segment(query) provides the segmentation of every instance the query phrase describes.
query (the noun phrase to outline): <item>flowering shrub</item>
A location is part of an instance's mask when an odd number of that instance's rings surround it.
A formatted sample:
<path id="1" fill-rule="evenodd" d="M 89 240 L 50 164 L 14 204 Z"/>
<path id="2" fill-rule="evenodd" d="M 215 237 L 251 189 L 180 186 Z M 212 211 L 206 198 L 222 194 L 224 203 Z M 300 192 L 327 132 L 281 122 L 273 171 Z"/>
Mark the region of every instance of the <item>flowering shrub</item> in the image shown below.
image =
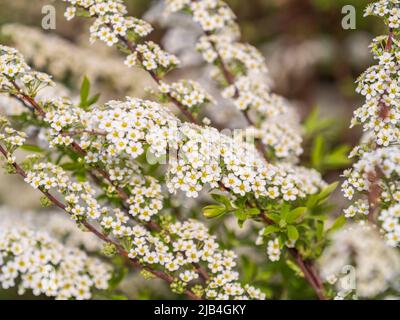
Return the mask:
<path id="1" fill-rule="evenodd" d="M 356 199 L 354 203 L 344 211 L 347 217 L 368 217 L 369 221 L 382 224 L 388 244 L 396 247 L 400 242 L 400 213 L 398 209 L 400 198 L 400 185 L 399 181 L 400 159 L 399 139 L 400 135 L 400 118 L 398 85 L 399 53 L 399 44 L 397 39 L 398 29 L 399 5 L 398 1 L 386 1 L 382 0 L 367 6 L 366 15 L 375 15 L 383 18 L 389 29 L 389 35 L 377 37 L 373 42 L 371 46 L 374 58 L 379 63 L 371 67 L 359 78 L 357 91 L 365 96 L 366 102 L 363 106 L 356 110 L 351 125 L 361 124 L 368 135 L 361 145 L 356 147 L 351 156 L 359 158 L 352 168 L 344 172 L 346 179 L 342 187 L 345 195 L 349 200 Z"/>
<path id="2" fill-rule="evenodd" d="M 326 247 L 330 235 L 345 223 L 343 215 L 328 226 L 326 222 L 330 205 L 326 202 L 338 183 L 327 184 L 318 171 L 301 165 L 302 144 L 301 125 L 289 101 L 272 92 L 267 68 L 262 54 L 254 47 L 241 41 L 234 14 L 223 0 L 166 0 L 167 13 L 182 11 L 191 16 L 203 32 L 196 47 L 206 62 L 213 66 L 212 74 L 223 94 L 247 120 L 248 128 L 232 132 L 216 129 L 208 118 L 200 119 L 204 106 L 219 103 L 195 81 L 182 78 L 170 83 L 165 76 L 179 65 L 179 59 L 153 42 L 145 39 L 154 29 L 148 22 L 128 15 L 123 0 L 63 0 L 68 4 L 65 15 L 68 21 L 78 15 L 91 19 L 90 42 L 100 41 L 124 53 L 126 67 L 139 67 L 154 80 L 156 89 L 149 90 L 152 101 L 132 96 L 99 104 L 97 95 L 91 96 L 89 79 L 82 82 L 79 101 L 69 94 L 45 94 L 50 87 L 57 86 L 50 75 L 32 70 L 18 50 L 0 45 L 0 93 L 17 102 L 22 109 L 19 113 L 0 118 L 0 151 L 8 173 L 18 175 L 42 194 L 41 205 L 56 207 L 67 214 L 82 231 L 90 232 L 103 244 L 102 253 L 111 260 L 108 264 L 88 259 L 81 250 L 67 248 L 58 240 L 24 229 L 11 229 L 1 234 L 0 249 L 4 251 L 0 281 L 5 289 L 18 284 L 14 280 L 21 274 L 20 292 L 31 288 L 34 293 L 63 298 L 89 299 L 93 290 L 105 290 L 112 286 L 111 263 L 116 256 L 147 278 L 158 278 L 166 282 L 173 293 L 192 299 L 266 299 L 267 293 L 251 284 L 253 279 L 242 276 L 238 254 L 218 240 L 200 218 L 223 219 L 228 215 L 234 216 L 240 226 L 251 223 L 259 237 L 251 242 L 264 248 L 266 264 L 281 263 L 311 288 L 319 300 L 334 297 L 333 288 L 320 277 L 317 262 Z M 398 124 L 396 50 L 393 27 L 390 36 L 375 42 L 374 51 L 380 62 L 379 67 L 373 68 L 359 81 L 359 91 L 368 98 L 366 105 L 356 112 L 354 122 L 362 122 L 365 129 L 374 129 L 367 143 L 352 152 L 361 158 L 345 175 L 347 179 L 342 186 L 347 198 L 352 199 L 356 191 L 361 195 L 345 212 L 346 217 L 369 214 L 374 222 L 381 221 L 391 245 L 398 244 L 399 159 L 397 143 L 399 132 Z M 200 211 L 197 207 L 192 218 L 183 218 L 171 204 L 178 194 L 196 200 L 207 194 L 207 205 Z M 387 17 L 391 24 L 395 23 L 397 1 L 381 1 L 367 10 Z M 49 248 L 42 260 L 20 259 L 30 245 Z M 74 264 L 77 254 L 85 263 Z M 81 284 L 71 289 L 70 281 Z M 179 115 L 168 108 L 173 104 Z M 32 136 L 32 127 L 40 133 Z M 29 251 L 35 257 L 42 252 Z M 378 46 L 386 42 L 385 51 Z"/>

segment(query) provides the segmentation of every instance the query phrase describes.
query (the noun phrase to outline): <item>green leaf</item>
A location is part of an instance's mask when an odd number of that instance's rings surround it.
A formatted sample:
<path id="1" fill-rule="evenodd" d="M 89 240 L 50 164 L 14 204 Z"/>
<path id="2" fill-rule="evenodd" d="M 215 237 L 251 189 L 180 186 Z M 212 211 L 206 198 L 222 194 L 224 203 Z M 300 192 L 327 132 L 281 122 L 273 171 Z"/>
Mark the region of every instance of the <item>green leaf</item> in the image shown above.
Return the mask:
<path id="1" fill-rule="evenodd" d="M 340 215 L 334 222 L 332 225 L 327 231 L 329 233 L 336 231 L 340 229 L 345 225 L 346 221 L 346 217 L 344 215 Z"/>
<path id="2" fill-rule="evenodd" d="M 295 272 L 296 275 L 300 277 L 304 277 L 304 275 L 300 268 L 297 264 L 292 261 L 287 259 L 286 262 L 288 266 L 291 270 Z"/>
<path id="3" fill-rule="evenodd" d="M 327 130 L 335 124 L 335 119 L 331 117 L 321 117 L 320 115 L 320 111 L 318 107 L 314 107 L 313 109 L 304 122 L 303 126 L 307 137 L 314 136 L 315 136 L 316 133 L 321 132 Z"/>
<path id="4" fill-rule="evenodd" d="M 220 216 L 227 212 L 225 206 L 217 205 L 210 205 L 203 208 L 203 215 L 207 218 L 212 219 L 210 218 L 215 218 Z"/>
<path id="5" fill-rule="evenodd" d="M 351 163 L 351 160 L 348 158 L 348 154 L 350 150 L 350 146 L 346 145 L 341 145 L 332 151 L 327 155 L 325 156 L 323 161 L 324 167 L 331 168 L 340 168 L 347 165 Z"/>
<path id="6" fill-rule="evenodd" d="M 296 241 L 299 237 L 299 235 L 298 231 L 296 227 L 292 225 L 288 225 L 290 226 L 287 226 L 287 234 L 290 240 Z"/>
<path id="7" fill-rule="evenodd" d="M 306 205 L 308 209 L 314 208 L 321 203 L 327 199 L 330 195 L 337 187 L 339 182 L 334 182 L 323 189 L 319 194 L 311 195 L 308 199 Z"/>
<path id="8" fill-rule="evenodd" d="M 314 168 L 319 169 L 321 166 L 323 159 L 324 155 L 325 145 L 324 139 L 322 135 L 318 135 L 315 139 L 313 145 L 311 153 L 311 163 Z"/>
<path id="9" fill-rule="evenodd" d="M 281 219 L 281 216 L 277 214 L 273 213 L 269 213 L 268 212 L 267 217 L 276 223 L 279 223 Z"/>
<path id="10" fill-rule="evenodd" d="M 322 190 L 318 195 L 318 200 L 324 200 L 328 197 L 329 197 L 332 192 L 336 189 L 339 183 L 338 181 L 329 185 Z"/>
<path id="11" fill-rule="evenodd" d="M 255 216 L 260 214 L 260 210 L 257 208 L 247 208 L 249 209 L 245 209 L 243 210 L 246 215 L 251 216 Z"/>
<path id="12" fill-rule="evenodd" d="M 112 275 L 111 279 L 109 281 L 109 289 L 115 289 L 121 282 L 125 277 L 128 272 L 128 268 L 124 267 L 120 267 L 122 268 L 117 268 Z"/>
<path id="13" fill-rule="evenodd" d="M 80 94 L 81 104 L 86 105 L 87 100 L 88 100 L 90 88 L 90 82 L 89 80 L 85 75 L 81 85 Z"/>
<path id="14" fill-rule="evenodd" d="M 302 215 L 304 215 L 307 210 L 307 207 L 299 207 L 289 212 L 286 216 L 286 220 L 288 223 L 292 223 L 299 219 Z"/>
<path id="15" fill-rule="evenodd" d="M 101 95 L 102 94 L 98 93 L 96 94 L 87 100 L 87 106 L 90 106 L 96 103 L 99 99 Z"/>
<path id="16" fill-rule="evenodd" d="M 224 205 L 225 205 L 226 208 L 230 208 L 231 207 L 231 203 L 229 198 L 223 195 L 219 194 L 211 194 L 211 196 L 215 201 Z"/>
<path id="17" fill-rule="evenodd" d="M 66 163 L 63 163 L 60 167 L 67 171 L 74 171 L 78 170 L 82 168 L 82 165 L 78 163 L 70 162 Z"/>
<path id="18" fill-rule="evenodd" d="M 40 153 L 44 151 L 43 149 L 39 147 L 34 145 L 25 144 L 19 148 L 22 150 L 32 152 Z"/>
<path id="19" fill-rule="evenodd" d="M 280 228 L 276 226 L 270 225 L 271 226 L 267 226 L 264 230 L 263 234 L 264 236 L 268 236 L 269 234 L 274 233 L 280 231 Z"/>
<path id="20" fill-rule="evenodd" d="M 322 221 L 317 221 L 316 224 L 316 233 L 317 241 L 321 241 L 323 239 L 324 231 L 324 222 Z"/>

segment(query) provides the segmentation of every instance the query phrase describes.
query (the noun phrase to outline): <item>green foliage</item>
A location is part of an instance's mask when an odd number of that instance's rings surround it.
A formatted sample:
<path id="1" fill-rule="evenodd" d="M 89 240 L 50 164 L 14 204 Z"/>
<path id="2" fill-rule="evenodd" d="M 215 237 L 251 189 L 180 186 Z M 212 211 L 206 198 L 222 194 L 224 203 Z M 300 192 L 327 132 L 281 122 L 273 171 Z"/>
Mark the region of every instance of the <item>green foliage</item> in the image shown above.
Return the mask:
<path id="1" fill-rule="evenodd" d="M 83 79 L 80 90 L 80 100 L 79 107 L 86 111 L 90 109 L 90 107 L 98 101 L 100 97 L 100 94 L 98 93 L 92 96 L 90 96 L 90 86 L 91 88 L 90 80 L 85 76 Z"/>
<path id="2" fill-rule="evenodd" d="M 44 150 L 41 148 L 35 145 L 32 145 L 26 144 L 22 146 L 21 145 L 20 149 L 25 151 L 38 153 L 42 153 Z"/>
<path id="3" fill-rule="evenodd" d="M 305 132 L 305 139 L 306 149 L 309 149 L 310 158 L 307 162 L 308 165 L 323 173 L 329 170 L 339 169 L 347 166 L 351 163 L 348 157 L 348 154 L 350 150 L 350 146 L 341 144 L 336 145 L 337 136 L 341 129 L 337 124 L 336 118 L 328 117 L 321 117 L 320 112 L 318 108 L 314 108 L 305 121 L 303 125 L 303 128 Z"/>

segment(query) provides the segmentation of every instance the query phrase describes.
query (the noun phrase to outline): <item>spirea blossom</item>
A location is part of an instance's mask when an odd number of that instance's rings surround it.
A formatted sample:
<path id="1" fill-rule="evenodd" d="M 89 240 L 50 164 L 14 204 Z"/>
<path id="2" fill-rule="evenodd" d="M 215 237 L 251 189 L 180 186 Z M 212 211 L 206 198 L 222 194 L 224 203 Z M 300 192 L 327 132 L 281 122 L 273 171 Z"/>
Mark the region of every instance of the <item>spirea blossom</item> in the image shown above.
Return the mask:
<path id="1" fill-rule="evenodd" d="M 319 262 L 321 269 L 321 276 L 328 281 L 337 279 L 336 284 L 338 290 L 344 290 L 355 289 L 358 296 L 362 298 L 372 298 L 383 293 L 389 288 L 398 289 L 398 281 L 400 266 L 400 256 L 397 250 L 387 246 L 380 235 L 373 226 L 353 224 L 352 225 L 332 235 L 331 244 L 324 252 Z M 355 272 L 349 275 L 345 267 L 350 265 L 355 267 Z M 355 288 L 348 288 L 349 281 L 355 281 Z M 349 279 L 349 276 L 354 276 L 355 278 Z"/>
<path id="2" fill-rule="evenodd" d="M 110 152 L 112 156 L 123 154 L 135 159 L 144 153 L 145 146 L 149 146 L 149 151 L 153 153 L 158 157 L 165 157 L 168 153 L 169 159 L 167 176 L 168 180 L 167 185 L 171 193 L 180 190 L 190 197 L 197 197 L 198 193 L 207 184 L 215 188 L 221 183 L 235 194 L 243 196 L 247 193 L 253 193 L 258 197 L 268 197 L 274 199 L 281 197 L 285 200 L 290 201 L 315 193 L 324 185 L 318 174 L 314 171 L 286 164 L 272 165 L 262 159 L 255 148 L 250 144 L 242 141 L 243 137 L 239 135 L 233 138 L 223 134 L 210 127 L 201 127 L 193 124 L 183 123 L 164 107 L 154 102 L 129 98 L 126 102 L 114 101 L 108 103 L 103 110 L 97 110 L 87 122 L 89 132 L 98 130 L 105 131 L 105 135 L 98 135 L 90 140 L 94 148 L 90 149 L 90 156 L 98 159 L 102 156 L 98 152 Z M 100 150 L 96 150 L 96 146 L 103 146 Z"/>
<path id="3" fill-rule="evenodd" d="M 0 231 L 0 283 L 4 290 L 18 285 L 18 293 L 22 294 L 31 289 L 34 295 L 44 295 L 61 299 L 72 299 L 85 300 L 91 298 L 94 290 L 103 290 L 108 288 L 108 281 L 111 277 L 111 267 L 95 258 L 91 258 L 85 253 L 77 248 L 65 246 L 45 232 L 34 231 L 23 227 L 4 229 Z"/>
<path id="4" fill-rule="evenodd" d="M 400 136 L 399 79 L 398 75 L 400 54 L 399 42 L 396 38 L 397 33 L 400 5 L 399 1 L 382 0 L 370 4 L 366 11 L 366 15 L 375 15 L 384 19 L 390 30 L 388 36 L 382 36 L 375 38 L 371 46 L 377 64 L 369 68 L 358 80 L 357 92 L 361 93 L 366 99 L 365 104 L 356 111 L 351 125 L 361 124 L 368 135 L 360 146 L 356 146 L 351 155 L 359 158 L 351 169 L 345 171 L 344 175 L 346 179 L 342 186 L 345 197 L 350 200 L 355 199 L 353 203 L 344 211 L 346 217 L 367 217 L 372 222 L 381 224 L 386 239 L 389 245 L 395 246 L 399 244 L 400 231 L 399 227 L 398 206 L 400 202 L 400 185 L 399 181 L 400 169 L 400 155 L 399 142 Z"/>
<path id="5" fill-rule="evenodd" d="M 297 126 L 292 126 L 285 121 L 277 125 L 272 117 L 279 116 L 290 118 L 290 105 L 282 98 L 272 93 L 269 86 L 271 82 L 263 55 L 256 48 L 248 44 L 239 42 L 240 34 L 235 20 L 235 16 L 225 2 L 217 0 L 185 1 L 167 0 L 167 12 L 175 12 L 184 10 L 193 16 L 193 20 L 199 23 L 205 34 L 198 40 L 196 48 L 202 55 L 205 61 L 216 66 L 214 76 L 224 88 L 223 96 L 232 100 L 235 106 L 243 112 L 256 119 L 257 137 L 271 151 L 273 156 L 280 159 L 288 159 L 295 162 L 302 151 L 301 146 L 302 140 L 300 130 L 294 130 Z"/>

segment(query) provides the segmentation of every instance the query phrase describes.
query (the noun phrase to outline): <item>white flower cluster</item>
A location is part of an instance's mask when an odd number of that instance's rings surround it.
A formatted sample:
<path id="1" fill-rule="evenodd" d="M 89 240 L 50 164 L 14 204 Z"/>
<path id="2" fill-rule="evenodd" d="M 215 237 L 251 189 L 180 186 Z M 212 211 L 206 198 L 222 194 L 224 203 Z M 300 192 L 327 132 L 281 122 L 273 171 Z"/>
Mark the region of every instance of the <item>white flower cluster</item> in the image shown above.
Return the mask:
<path id="1" fill-rule="evenodd" d="M 365 15 L 374 15 L 386 18 L 388 22 L 389 27 L 394 29 L 400 27 L 400 9 L 398 0 L 380 0 L 373 3 L 369 4 L 365 12 Z"/>
<path id="2" fill-rule="evenodd" d="M 344 211 L 347 217 L 361 216 L 365 216 L 369 214 L 370 205 L 368 202 L 367 197 L 371 190 L 371 184 L 377 184 L 380 190 L 380 194 L 378 206 L 384 208 L 390 207 L 394 204 L 400 203 L 400 183 L 398 178 L 400 175 L 400 148 L 394 145 L 393 147 L 381 148 L 368 152 L 362 152 L 360 160 L 353 165 L 353 168 L 343 172 L 346 179 L 342 186 L 343 194 L 351 201 L 356 195 L 360 194 L 361 198 Z M 379 219 L 382 220 L 383 229 L 387 232 L 386 236 L 389 244 L 394 245 L 398 245 L 400 237 L 399 217 L 394 214 L 396 206 L 394 206 L 392 211 L 390 210 L 382 211 Z M 397 222 L 393 224 L 396 218 Z"/>
<path id="3" fill-rule="evenodd" d="M 7 148 L 8 149 L 14 149 L 19 147 L 23 145 L 27 137 L 25 133 L 17 131 L 10 127 L 8 122 L 6 118 L 0 117 L 0 142 L 3 142 Z"/>
<path id="4" fill-rule="evenodd" d="M 214 102 L 212 97 L 201 87 L 195 82 L 190 80 L 182 80 L 177 82 L 169 84 L 161 82 L 159 86 L 159 91 L 163 94 L 168 94 L 172 97 L 178 101 L 188 109 L 194 109 L 199 107 L 204 104 L 211 102 Z"/>
<path id="5" fill-rule="evenodd" d="M 299 131 L 294 129 L 285 122 L 281 122 L 279 126 L 273 125 L 274 121 L 271 117 L 279 115 L 286 118 L 290 118 L 289 112 L 290 108 L 287 102 L 282 98 L 270 93 L 268 71 L 262 54 L 255 48 L 248 44 L 238 42 L 239 34 L 234 15 L 225 2 L 218 0 L 185 1 L 167 0 L 167 12 L 174 12 L 182 10 L 191 12 L 193 19 L 199 23 L 205 34 L 198 41 L 197 48 L 202 54 L 206 61 L 217 66 L 215 74 L 225 88 L 223 93 L 224 97 L 232 99 L 236 107 L 240 110 L 254 114 L 255 118 L 261 120 L 256 123 L 258 131 L 257 137 L 274 151 L 274 156 L 278 158 L 296 159 L 302 151 L 301 146 L 302 139 Z M 271 137 L 281 140 L 278 144 L 274 143 L 268 145 L 267 140 Z M 270 129 L 272 125 L 275 129 Z M 262 138 L 267 135 L 267 139 Z"/>
<path id="6" fill-rule="evenodd" d="M 386 146 L 398 142 L 400 138 L 400 85 L 398 77 L 398 73 L 400 69 L 400 52 L 398 48 L 399 43 L 394 40 L 393 47 L 393 51 L 375 50 L 375 57 L 379 62 L 379 64 L 371 67 L 358 79 L 358 84 L 357 91 L 367 98 L 365 104 L 355 111 L 353 120 L 351 125 L 362 124 L 365 131 L 370 131 L 374 134 L 376 143 L 380 146 Z"/>
<path id="7" fill-rule="evenodd" d="M 123 187 L 129 196 L 125 199 L 130 208 L 126 211 L 101 205 L 97 199 L 97 190 L 88 182 L 75 182 L 60 165 L 38 162 L 37 157 L 29 157 L 29 166 L 25 180 L 34 187 L 46 192 L 58 192 L 66 203 L 65 210 L 71 214 L 72 218 L 78 221 L 96 220 L 108 234 L 123 242 L 131 258 L 144 265 L 167 270 L 168 274 L 173 274 L 174 284 L 179 280 L 179 286 L 185 288 L 191 285 L 195 286 L 200 273 L 197 264 L 204 264 L 210 277 L 204 292 L 208 298 L 226 299 L 230 298 L 241 299 L 253 298 L 258 299 L 266 297 L 260 291 L 247 285 L 243 287 L 238 283 L 238 273 L 232 269 L 236 265 L 234 253 L 219 249 L 214 237 L 209 236 L 206 226 L 194 221 L 178 222 L 168 226 L 158 234 L 154 234 L 145 228 L 153 215 L 159 212 L 162 207 L 161 187 L 155 179 L 141 176 L 137 165 L 132 161 L 144 152 L 145 147 L 149 145 L 152 151 L 158 155 L 166 153 L 164 141 L 171 142 L 168 133 L 178 133 L 181 126 L 191 130 L 191 125 L 182 124 L 178 119 L 157 103 L 135 99 L 130 99 L 126 102 L 113 101 L 101 107 L 85 112 L 74 106 L 68 99 L 44 99 L 38 103 L 45 109 L 43 117 L 50 127 L 50 146 L 60 143 L 54 141 L 70 136 L 67 130 L 85 129 L 79 136 L 79 145 L 84 151 L 84 162 L 89 165 L 96 165 L 99 161 L 110 175 L 110 180 L 116 182 L 117 187 Z M 182 143 L 188 140 L 178 140 L 171 145 L 177 148 L 178 144 L 190 155 L 190 150 Z M 137 218 L 140 224 L 133 224 L 130 216 Z M 59 144 L 71 145 L 73 140 L 67 140 Z M 192 126 L 197 130 L 203 129 Z"/>
<path id="8" fill-rule="evenodd" d="M 167 85 L 161 82 L 162 77 L 180 63 L 177 57 L 161 49 L 159 45 L 151 41 L 142 42 L 141 39 L 147 35 L 152 31 L 151 25 L 140 19 L 126 16 L 127 11 L 125 6 L 121 0 L 62 0 L 69 3 L 73 9 L 73 14 L 76 9 L 86 11 L 93 17 L 97 17 L 90 29 L 91 36 L 91 40 L 101 39 L 111 46 L 118 43 L 126 48 L 125 52 L 130 52 L 125 59 L 125 63 L 128 67 L 139 66 L 149 73 L 159 86 L 166 90 Z M 170 101 L 180 103 L 182 107 L 188 108 L 212 101 L 211 97 L 194 81 L 183 81 L 169 85 L 171 92 L 167 91 L 162 92 L 169 98 Z M 190 89 L 193 90 L 189 93 L 185 92 Z M 67 16 L 69 11 L 67 8 Z"/>
<path id="9" fill-rule="evenodd" d="M 67 8 L 65 15 L 68 20 L 73 19 L 77 10 L 84 10 L 89 12 L 90 16 L 97 18 L 91 27 L 91 41 L 101 40 L 111 47 L 119 41 L 119 37 L 129 34 L 134 37 L 144 37 L 152 31 L 152 26 L 142 20 L 131 17 L 125 17 L 127 11 L 123 1 L 119 0 L 63 0 L 71 6 Z"/>
<path id="10" fill-rule="evenodd" d="M 134 246 L 130 251 L 130 258 L 138 258 L 151 265 L 162 265 L 170 272 L 176 274 L 179 279 L 183 281 L 185 287 L 192 283 L 200 276 L 195 272 L 193 264 L 205 263 L 209 272 L 210 278 L 205 291 L 207 299 L 265 299 L 265 295 L 258 290 L 248 285 L 243 286 L 237 282 L 238 278 L 238 273 L 233 269 L 236 265 L 236 255 L 231 251 L 220 249 L 214 237 L 210 236 L 206 227 L 202 224 L 193 220 L 184 222 L 179 222 L 172 224 L 168 227 L 168 244 L 164 243 L 158 238 L 152 235 L 142 227 L 137 226 L 132 228 L 132 242 Z"/>
<path id="11" fill-rule="evenodd" d="M 242 141 L 243 137 L 239 136 L 230 137 L 219 132 L 214 128 L 198 126 L 182 122 L 164 107 L 156 103 L 132 98 L 128 98 L 126 102 L 113 101 L 106 104 L 104 108 L 99 110 L 94 110 L 92 118 L 87 120 L 87 131 L 105 131 L 106 135 L 98 135 L 83 143 L 91 143 L 89 148 L 91 157 L 100 158 L 103 150 L 114 151 L 113 155 L 118 154 L 127 155 L 134 159 L 143 153 L 146 145 L 150 146 L 149 151 L 160 157 L 169 156 L 168 177 L 167 186 L 171 192 L 182 190 L 190 197 L 197 197 L 199 192 L 207 183 L 212 187 L 216 187 L 221 183 L 235 194 L 242 196 L 248 193 L 253 193 L 257 197 L 266 197 L 272 199 L 282 198 L 287 201 L 292 201 L 317 192 L 324 184 L 317 172 L 287 164 L 272 165 L 265 162 L 251 144 Z"/>
<path id="12" fill-rule="evenodd" d="M 386 234 L 385 236 L 388 244 L 395 247 L 399 245 L 400 241 L 400 203 L 398 203 L 385 210 L 382 210 L 379 217 L 379 220 L 382 221 L 382 227 Z"/>
<path id="13" fill-rule="evenodd" d="M 180 279 L 184 282 L 180 285 L 186 288 L 191 281 L 194 286 L 199 275 L 196 265 L 205 264 L 207 273 L 211 275 L 205 291 L 209 299 L 227 299 L 231 298 L 240 299 L 264 299 L 265 295 L 258 290 L 250 286 L 242 287 L 238 282 L 238 273 L 232 269 L 236 266 L 236 257 L 233 252 L 219 249 L 214 237 L 210 236 L 206 227 L 201 223 L 194 221 L 179 222 L 168 225 L 165 234 L 154 235 L 143 226 L 137 224 L 132 226 L 129 216 L 123 211 L 102 206 L 96 201 L 94 188 L 87 182 L 82 183 L 72 181 L 63 169 L 50 163 L 38 163 L 27 174 L 26 181 L 34 187 L 49 191 L 57 190 L 64 198 L 67 203 L 65 210 L 71 213 L 72 217 L 77 220 L 84 220 L 89 219 L 99 221 L 105 231 L 111 234 L 116 238 L 123 240 L 128 249 L 130 258 L 137 260 L 141 263 L 148 266 L 165 268 L 169 274 L 174 274 L 174 279 Z M 139 186 L 133 191 L 138 193 L 136 200 L 140 199 L 139 203 L 133 202 L 134 206 L 140 205 L 145 198 L 140 198 Z M 85 291 L 85 297 L 90 298 Z M 145 218 L 141 220 L 149 220 Z"/>
<path id="14" fill-rule="evenodd" d="M 350 226 L 337 232 L 332 235 L 331 244 L 324 252 L 319 262 L 320 269 L 322 277 L 331 283 L 336 283 L 339 292 L 348 290 L 355 289 L 358 296 L 362 298 L 373 298 L 384 293 L 387 289 L 391 288 L 395 290 L 399 290 L 398 281 L 400 274 L 400 256 L 397 250 L 387 246 L 375 228 L 368 225 L 363 225 L 353 224 Z M 349 272 L 346 266 L 354 266 L 355 272 Z M 355 288 L 348 287 L 351 282 L 355 280 Z"/>
<path id="15" fill-rule="evenodd" d="M 39 231 L 46 231 L 51 236 L 69 247 L 82 248 L 87 252 L 91 252 L 100 251 L 102 247 L 102 241 L 90 232 L 82 232 L 76 225 L 76 223 L 63 213 L 56 211 L 45 210 L 41 211 L 20 211 L 10 207 L 2 206 L 0 209 L 0 215 L 1 219 L 0 224 L 0 229 L 10 229 L 17 225 L 21 227 Z"/>
<path id="16" fill-rule="evenodd" d="M 108 281 L 111 277 L 111 267 L 97 259 L 89 257 L 86 253 L 76 248 L 65 246 L 45 232 L 35 231 L 22 227 L 6 229 L 0 230 L 0 284 L 5 289 L 18 285 L 18 293 L 22 295 L 28 290 L 32 290 L 34 295 L 44 295 L 61 299 L 91 299 L 93 290 L 103 290 L 108 288 Z"/>
<path id="17" fill-rule="evenodd" d="M 95 189 L 87 182 L 76 182 L 72 181 L 67 173 L 60 167 L 49 162 L 47 163 L 37 163 L 32 166 L 31 170 L 28 171 L 25 180 L 28 183 L 34 188 L 48 191 L 54 189 L 65 196 L 67 203 L 66 211 L 70 213 L 73 219 L 78 220 L 87 216 L 93 219 L 98 219 L 102 213 L 107 211 L 106 209 L 102 208 L 96 199 L 95 194 Z"/>
<path id="18" fill-rule="evenodd" d="M 155 42 L 149 41 L 139 45 L 138 44 L 135 52 L 127 56 L 125 63 L 128 67 L 137 66 L 137 65 L 142 66 L 145 70 L 150 71 L 157 70 L 157 74 L 161 72 L 165 73 L 177 66 L 179 62 L 178 58 L 173 55 L 163 51 Z"/>
<path id="19" fill-rule="evenodd" d="M 221 29 L 228 25 L 230 25 L 235 17 L 234 13 L 232 11 L 224 2 L 217 0 L 198 1 L 186 0 L 166 0 L 167 6 L 167 12 L 175 12 L 180 11 L 187 8 L 193 10 L 194 20 L 199 23 L 204 30 L 209 31 L 213 31 L 216 29 Z"/>
<path id="20" fill-rule="evenodd" d="M 382 0 L 371 4 L 367 7 L 366 15 L 375 15 L 384 18 L 390 29 L 389 35 L 376 38 L 371 46 L 374 57 L 379 63 L 371 67 L 358 79 L 357 91 L 365 97 L 366 101 L 364 105 L 356 111 L 351 125 L 362 124 L 365 131 L 369 134 L 363 143 L 352 151 L 352 155 L 360 158 L 354 165 L 352 169 L 345 171 L 346 180 L 343 184 L 342 188 L 346 198 L 357 201 L 344 211 L 347 217 L 361 216 L 368 216 L 372 222 L 381 222 L 388 244 L 396 247 L 400 242 L 400 232 L 398 212 L 397 208 L 400 202 L 400 150 L 399 146 L 400 136 L 400 84 L 398 74 L 400 67 L 400 44 L 396 38 L 395 28 L 398 28 L 400 1 Z"/>
<path id="21" fill-rule="evenodd" d="M 281 253 L 280 247 L 279 240 L 277 237 L 276 239 L 268 241 L 268 245 L 267 250 L 268 257 L 271 261 L 276 262 L 274 261 L 279 261 Z"/>
<path id="22" fill-rule="evenodd" d="M 296 162 L 298 157 L 302 154 L 303 150 L 301 146 L 302 144 L 302 139 L 300 134 L 301 130 L 300 124 L 297 120 L 297 114 L 295 114 L 294 109 L 289 109 L 285 115 L 280 115 L 272 117 L 267 121 L 262 122 L 260 129 L 256 129 L 256 137 L 261 139 L 262 143 L 273 151 L 276 157 L 291 160 L 292 162 Z"/>
<path id="23" fill-rule="evenodd" d="M 22 55 L 15 49 L 1 45 L 0 46 L 0 92 L 7 92 L 9 88 L 13 87 L 12 81 L 18 78 L 18 84 L 23 85 L 31 95 L 36 95 L 37 92 L 44 87 L 53 85 L 51 77 L 46 74 L 30 70 L 30 67 L 26 64 Z"/>
<path id="24" fill-rule="evenodd" d="M 123 60 L 113 56 L 107 55 L 95 48 L 78 46 L 60 37 L 53 33 L 46 33 L 40 29 L 17 24 L 6 24 L 1 27 L 1 33 L 10 38 L 12 42 L 24 56 L 27 61 L 38 70 L 47 70 L 53 77 L 59 81 L 63 80 L 67 77 L 71 79 L 71 84 L 79 84 L 83 73 L 90 79 L 93 91 L 98 91 L 102 93 L 102 97 L 113 96 L 121 94 L 135 96 L 139 96 L 143 95 L 142 86 L 150 85 L 150 79 L 144 76 L 144 71 L 137 69 L 127 72 L 123 64 Z M 141 78 L 140 85 L 132 80 L 134 78 Z M 64 54 L 68 51 L 68 55 Z"/>

